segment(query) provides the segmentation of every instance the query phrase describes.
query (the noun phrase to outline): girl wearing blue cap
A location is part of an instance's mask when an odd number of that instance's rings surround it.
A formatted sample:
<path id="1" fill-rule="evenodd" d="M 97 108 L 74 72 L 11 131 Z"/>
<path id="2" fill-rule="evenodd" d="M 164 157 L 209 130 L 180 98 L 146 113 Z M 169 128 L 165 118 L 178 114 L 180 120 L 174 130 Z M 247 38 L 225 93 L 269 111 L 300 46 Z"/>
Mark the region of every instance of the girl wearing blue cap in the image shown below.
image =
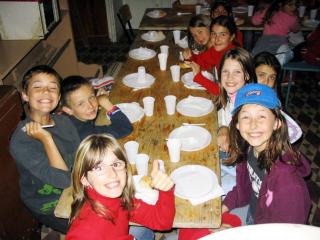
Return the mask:
<path id="1" fill-rule="evenodd" d="M 307 187 L 303 178 L 310 174 L 310 166 L 306 159 L 292 148 L 289 141 L 287 126 L 280 110 L 280 104 L 276 94 L 273 89 L 265 85 L 259 84 L 248 84 L 239 90 L 237 94 L 234 107 L 232 120 L 230 124 L 230 156 L 225 162 L 232 164 L 236 163 L 236 186 L 229 192 L 224 200 L 222 211 L 225 212 L 248 205 L 249 209 L 246 218 L 246 224 L 273 223 L 306 223 L 310 207 L 310 199 Z"/>

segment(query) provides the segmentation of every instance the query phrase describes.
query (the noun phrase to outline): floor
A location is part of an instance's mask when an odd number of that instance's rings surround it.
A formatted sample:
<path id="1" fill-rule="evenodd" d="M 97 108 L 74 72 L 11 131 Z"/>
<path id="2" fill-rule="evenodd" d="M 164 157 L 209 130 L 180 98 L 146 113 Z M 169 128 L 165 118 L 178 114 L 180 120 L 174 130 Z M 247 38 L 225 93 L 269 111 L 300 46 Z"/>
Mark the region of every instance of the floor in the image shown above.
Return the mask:
<path id="1" fill-rule="evenodd" d="M 296 147 L 310 160 L 312 168 L 312 174 L 307 180 L 308 186 L 312 200 L 312 207 L 308 223 L 316 226 L 320 226 L 320 105 L 319 95 L 320 87 L 313 74 L 299 73 L 295 78 L 295 85 L 291 91 L 290 100 L 287 111 L 300 125 L 303 130 L 304 134 L 301 140 L 296 143 Z M 78 59 L 86 63 L 95 63 L 103 65 L 105 73 L 109 72 L 115 66 L 114 62 L 122 62 L 126 60 L 127 53 L 130 47 L 126 40 L 127 39 L 121 39 L 119 43 L 109 43 L 97 45 L 87 48 L 81 46 L 81 43 L 77 45 Z"/>

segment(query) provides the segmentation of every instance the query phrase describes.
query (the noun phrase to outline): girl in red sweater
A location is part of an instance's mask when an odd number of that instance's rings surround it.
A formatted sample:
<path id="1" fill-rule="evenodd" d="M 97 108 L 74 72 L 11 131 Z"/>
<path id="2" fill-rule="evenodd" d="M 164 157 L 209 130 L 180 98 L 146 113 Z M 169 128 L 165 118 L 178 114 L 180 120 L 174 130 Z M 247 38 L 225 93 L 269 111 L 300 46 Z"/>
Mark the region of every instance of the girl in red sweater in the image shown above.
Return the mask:
<path id="1" fill-rule="evenodd" d="M 173 182 L 166 174 L 159 170 L 158 162 L 154 161 L 151 174 L 152 182 L 151 184 L 154 188 L 159 190 L 159 199 L 155 205 L 149 205 L 138 199 L 134 198 L 134 189 L 131 170 L 125 154 L 115 139 L 109 135 L 101 134 L 87 136 L 82 142 L 77 152 L 72 175 L 73 194 L 74 200 L 72 205 L 71 222 L 71 226 L 66 236 L 66 240 L 76 239 L 79 240 L 98 239 L 123 240 L 134 240 L 133 236 L 128 234 L 129 221 L 137 223 L 155 230 L 170 230 L 172 226 L 175 213 L 173 187 Z"/>
<path id="2" fill-rule="evenodd" d="M 198 55 L 193 55 L 190 59 L 192 68 L 195 75 L 194 81 L 200 84 L 206 88 L 209 92 L 215 95 L 219 95 L 219 85 L 216 83 L 206 78 L 201 74 L 200 70 L 212 72 L 218 70 L 219 70 L 221 58 L 222 58 L 225 52 L 232 48 L 236 47 L 237 43 L 234 43 L 235 35 L 237 28 L 232 18 L 227 16 L 220 16 L 212 20 L 211 29 L 211 41 L 213 46 L 205 52 Z"/>

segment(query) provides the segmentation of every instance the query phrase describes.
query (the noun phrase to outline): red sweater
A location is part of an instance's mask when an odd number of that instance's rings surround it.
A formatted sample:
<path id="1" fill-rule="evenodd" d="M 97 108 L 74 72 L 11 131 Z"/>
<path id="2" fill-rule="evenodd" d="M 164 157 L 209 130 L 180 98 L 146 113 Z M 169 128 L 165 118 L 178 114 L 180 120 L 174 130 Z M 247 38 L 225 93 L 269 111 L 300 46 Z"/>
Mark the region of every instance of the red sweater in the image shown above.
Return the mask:
<path id="1" fill-rule="evenodd" d="M 134 240 L 133 236 L 128 234 L 129 221 L 137 223 L 155 230 L 171 230 L 175 214 L 174 197 L 173 188 L 167 192 L 159 191 L 159 199 L 155 206 L 149 205 L 138 199 L 134 199 L 134 204 L 136 208 L 130 212 L 130 216 L 128 216 L 128 212 L 121 207 L 120 198 L 108 198 L 101 195 L 91 188 L 87 192 L 90 198 L 98 201 L 111 211 L 114 219 L 114 223 L 99 216 L 93 211 L 89 203 L 85 203 L 80 212 L 79 216 L 73 221 L 69 230 L 66 236 L 66 240 Z"/>
<path id="2" fill-rule="evenodd" d="M 214 66 L 216 66 L 217 71 L 220 67 L 220 62 L 224 54 L 230 49 L 234 48 L 236 46 L 231 43 L 226 47 L 226 48 L 220 51 L 216 51 L 214 47 L 212 47 L 206 51 L 198 55 L 193 55 L 191 59 L 193 61 L 199 64 L 202 70 L 206 70 L 210 72 L 212 72 Z M 198 83 L 207 89 L 207 91 L 214 95 L 219 95 L 220 91 L 219 86 L 217 83 L 210 80 L 205 77 L 199 72 L 194 78 L 194 82 Z"/>

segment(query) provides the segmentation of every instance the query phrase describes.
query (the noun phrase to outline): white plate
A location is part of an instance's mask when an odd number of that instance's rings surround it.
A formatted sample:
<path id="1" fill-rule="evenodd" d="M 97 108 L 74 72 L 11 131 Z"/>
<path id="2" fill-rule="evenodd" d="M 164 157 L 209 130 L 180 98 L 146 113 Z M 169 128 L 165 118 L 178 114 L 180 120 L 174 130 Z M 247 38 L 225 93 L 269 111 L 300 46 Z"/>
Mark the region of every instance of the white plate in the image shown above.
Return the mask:
<path id="1" fill-rule="evenodd" d="M 171 173 L 171 177 L 176 186 L 175 187 L 175 195 L 181 198 L 185 199 L 189 199 L 202 197 L 206 195 L 212 191 L 218 183 L 217 177 L 213 171 L 206 167 L 199 165 L 186 165 L 176 169 Z"/>
<path id="2" fill-rule="evenodd" d="M 181 114 L 185 116 L 194 117 L 199 117 L 204 116 L 213 111 L 213 105 L 211 100 L 202 97 L 198 97 L 188 96 L 189 97 L 183 99 L 178 102 L 177 107 L 177 111 Z"/>
<path id="3" fill-rule="evenodd" d="M 130 103 L 122 103 L 116 104 L 126 116 L 127 116 L 131 123 L 137 122 L 137 121 L 141 120 L 141 119 L 144 115 L 144 110 L 142 109 L 138 103 L 134 102 Z"/>
<path id="4" fill-rule="evenodd" d="M 156 42 L 164 40 L 166 38 L 162 31 L 149 31 L 141 35 L 141 38 L 146 41 L 152 42 Z"/>
<path id="5" fill-rule="evenodd" d="M 122 80 L 123 84 L 129 87 L 137 89 L 147 88 L 151 86 L 154 83 L 155 79 L 152 75 L 146 73 L 144 81 L 138 81 L 138 73 L 133 73 L 125 76 Z"/>
<path id="6" fill-rule="evenodd" d="M 221 231 L 216 232 L 213 234 L 207 235 L 199 240 L 230 240 L 234 239 L 239 240 L 256 240 L 258 235 L 260 240 L 280 239 L 299 240 L 303 240 L 301 239 L 310 240 L 318 240 L 320 235 L 320 228 L 315 226 L 311 226 L 299 224 L 272 223 L 271 223 L 269 224 L 258 224 L 243 226 L 235 228 L 232 228 Z"/>
<path id="7" fill-rule="evenodd" d="M 197 83 L 193 81 L 194 77 L 194 76 L 193 72 L 189 72 L 182 75 L 181 80 L 184 84 L 185 87 L 190 89 L 207 90 L 204 87 Z M 206 71 L 202 71 L 202 74 L 208 79 L 213 81 L 214 78 L 212 74 Z"/>
<path id="8" fill-rule="evenodd" d="M 153 58 L 155 55 L 156 57 L 156 52 L 154 50 L 146 48 L 140 47 L 141 48 L 134 49 L 129 51 L 129 57 L 130 57 L 137 60 L 147 60 Z"/>
<path id="9" fill-rule="evenodd" d="M 304 23 L 303 24 L 305 27 L 316 28 L 320 22 L 319 20 L 306 20 L 302 22 Z"/>
<path id="10" fill-rule="evenodd" d="M 206 147 L 210 144 L 212 137 L 208 130 L 202 127 L 196 126 L 182 126 L 175 129 L 169 134 L 169 138 L 177 138 L 181 139 L 182 143 L 181 150 L 184 151 L 197 151 L 202 149 Z"/>
<path id="11" fill-rule="evenodd" d="M 233 13 L 239 13 L 240 14 L 248 12 L 248 7 L 246 6 L 240 6 L 238 7 L 233 7 L 232 10 Z"/>
<path id="12" fill-rule="evenodd" d="M 165 16 L 166 16 L 166 12 L 162 10 L 154 10 L 152 11 L 151 11 L 145 14 L 149 17 L 152 18 L 161 18 Z"/>

